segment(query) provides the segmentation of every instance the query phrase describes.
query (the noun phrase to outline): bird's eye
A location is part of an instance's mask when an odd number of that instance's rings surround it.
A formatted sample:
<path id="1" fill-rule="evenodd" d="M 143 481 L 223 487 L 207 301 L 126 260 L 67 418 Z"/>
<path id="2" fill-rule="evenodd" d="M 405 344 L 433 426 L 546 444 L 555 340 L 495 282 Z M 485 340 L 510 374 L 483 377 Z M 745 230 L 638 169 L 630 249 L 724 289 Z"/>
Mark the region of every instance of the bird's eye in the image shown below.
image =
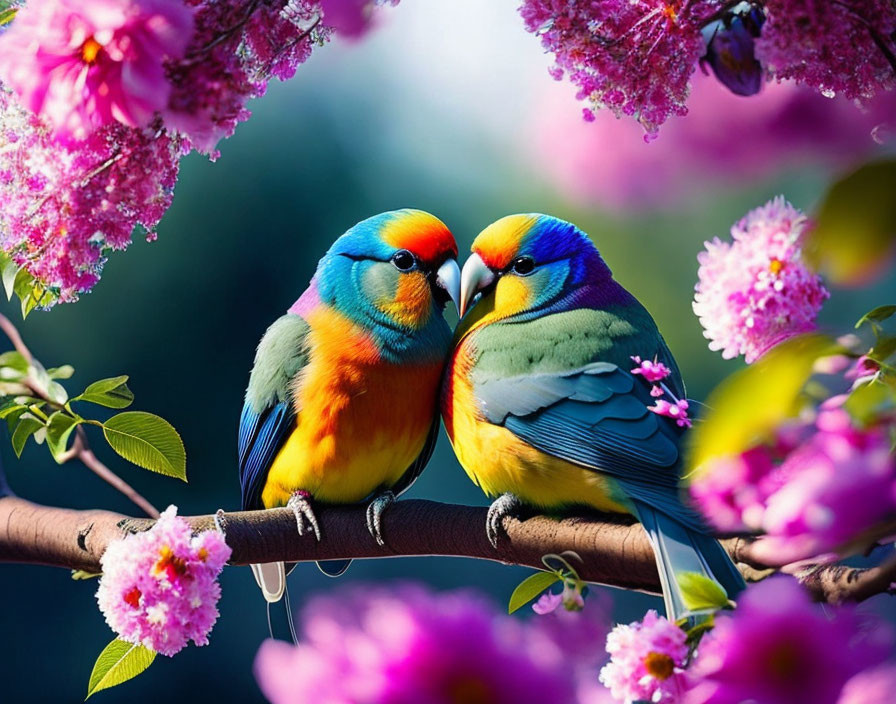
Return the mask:
<path id="1" fill-rule="evenodd" d="M 396 268 L 401 271 L 409 271 L 415 267 L 417 261 L 414 255 L 410 252 L 406 250 L 400 250 L 394 254 L 391 261 Z"/>
<path id="2" fill-rule="evenodd" d="M 524 256 L 514 260 L 511 265 L 511 270 L 516 274 L 525 276 L 532 272 L 536 266 L 532 257 Z"/>

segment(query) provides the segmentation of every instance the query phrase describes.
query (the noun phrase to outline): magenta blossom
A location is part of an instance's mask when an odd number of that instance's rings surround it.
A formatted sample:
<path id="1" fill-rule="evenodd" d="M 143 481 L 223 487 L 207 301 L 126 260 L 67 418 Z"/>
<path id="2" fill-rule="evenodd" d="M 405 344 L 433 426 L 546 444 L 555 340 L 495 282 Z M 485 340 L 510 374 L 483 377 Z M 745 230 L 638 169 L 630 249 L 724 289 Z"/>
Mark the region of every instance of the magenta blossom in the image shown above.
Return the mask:
<path id="1" fill-rule="evenodd" d="M 868 99 L 885 89 L 892 89 L 896 84 L 894 69 L 885 52 L 896 52 L 893 35 L 896 30 L 896 5 L 890 0 L 850 0 L 846 2 L 833 2 L 829 0 L 766 0 L 765 5 L 767 20 L 756 43 L 756 55 L 767 71 L 778 79 L 792 79 L 810 86 L 827 95 L 843 94 L 847 99 Z"/>
<path id="2" fill-rule="evenodd" d="M 520 9 L 527 30 L 540 36 L 542 46 L 555 56 L 554 77 L 560 79 L 565 73 L 578 88 L 578 99 L 589 101 L 585 119 L 593 119 L 595 109 L 607 108 L 618 116 L 632 116 L 639 122 L 649 137 L 672 115 L 685 115 L 690 78 L 705 48 L 700 25 L 719 8 L 714 0 L 606 0 L 598 3 L 581 0 L 559 3 L 548 0 L 526 0 Z"/>
<path id="3" fill-rule="evenodd" d="M 274 704 L 297 704 L 308 702 L 334 704 L 453 704 L 459 702 L 506 704 L 535 701 L 545 704 L 567 704 L 572 698 L 575 678 L 556 647 L 535 648 L 533 643 L 545 641 L 527 638 L 527 625 L 499 613 L 480 598 L 466 593 L 433 594 L 417 586 L 342 589 L 338 594 L 312 599 L 304 609 L 302 637 L 297 647 L 270 640 L 263 644 L 255 661 L 255 673 L 263 693 Z"/>
<path id="4" fill-rule="evenodd" d="M 172 506 L 164 511 L 151 530 L 111 542 L 100 560 L 103 572 L 97 593 L 97 600 L 109 626 L 124 641 L 142 645 L 164 655 L 171 656 L 182 650 L 191 639 L 196 645 L 207 645 L 209 634 L 219 615 L 216 606 L 221 593 L 217 578 L 231 553 L 222 534 L 215 531 L 206 531 L 194 536 L 188 522 L 176 515 L 176 508 Z"/>
<path id="5" fill-rule="evenodd" d="M 896 692 L 896 666 L 890 664 L 867 670 L 852 677 L 845 685 L 836 704 L 892 704 L 893 699 Z"/>
<path id="6" fill-rule="evenodd" d="M 631 373 L 635 375 L 640 375 L 649 382 L 655 382 L 663 380 L 671 374 L 671 370 L 666 365 L 661 362 L 646 360 L 642 361 L 640 356 L 634 356 L 630 359 L 638 366 L 632 369 Z"/>
<path id="7" fill-rule="evenodd" d="M 688 416 L 687 411 L 689 404 L 687 400 L 682 399 L 672 402 L 662 399 L 658 399 L 653 406 L 649 406 L 648 409 L 659 415 L 674 419 L 679 427 L 691 427 L 692 423 Z"/>
<path id="8" fill-rule="evenodd" d="M 769 564 L 784 564 L 840 548 L 863 531 L 896 514 L 896 462 L 890 452 L 891 446 L 888 434 L 882 429 L 859 430 L 853 427 L 846 412 L 840 409 L 824 411 L 818 418 L 818 431 L 805 443 L 789 455 L 777 471 L 784 480 L 784 485 L 768 497 L 760 526 L 766 536 L 754 545 L 756 557 Z"/>
<path id="9" fill-rule="evenodd" d="M 155 136 L 114 123 L 93 132 L 85 140 L 69 145 L 59 144 L 38 118 L 20 106 L 9 93 L 0 89 L 0 222 L 0 247 L 62 301 L 72 301 L 95 284 L 110 251 L 126 249 L 137 224 L 151 232 L 171 202 L 184 141 L 165 134 Z"/>
<path id="10" fill-rule="evenodd" d="M 687 686 L 684 670 L 688 653 L 685 631 L 650 609 L 641 622 L 616 626 L 607 638 L 606 650 L 611 656 L 610 662 L 601 669 L 600 679 L 611 691 L 614 698 L 626 704 L 641 700 L 661 704 L 672 704 L 679 701 Z"/>
<path id="11" fill-rule="evenodd" d="M 192 34 L 192 15 L 180 0 L 30 0 L 17 14 L 9 30 L 0 37 L 0 79 L 17 94 L 23 105 L 46 120 L 58 134 L 80 140 L 97 128 L 116 121 L 132 127 L 145 127 L 167 104 L 172 88 L 165 75 L 164 62 L 181 58 Z"/>
<path id="12" fill-rule="evenodd" d="M 721 242 L 718 238 L 706 243 L 706 250 L 698 255 L 700 266 L 693 306 L 713 350 L 721 350 L 724 358 L 729 359 L 742 353 L 750 364 L 775 345 L 795 335 L 813 330 L 818 312 L 829 295 L 818 276 L 808 269 L 802 258 L 802 246 L 808 226 L 806 215 L 779 197 L 750 212 L 731 228 L 733 243 Z"/>
<path id="13" fill-rule="evenodd" d="M 812 604 L 805 589 L 792 578 L 781 576 L 770 578 L 752 586 L 740 597 L 736 611 L 717 613 L 714 630 L 700 641 L 696 660 L 690 670 L 695 685 L 685 698 L 686 704 L 740 704 L 744 702 L 761 702 L 765 704 L 836 704 L 840 692 L 846 682 L 863 668 L 880 661 L 885 652 L 883 644 L 862 633 L 857 617 L 852 610 L 842 606 L 831 618 L 821 606 Z"/>

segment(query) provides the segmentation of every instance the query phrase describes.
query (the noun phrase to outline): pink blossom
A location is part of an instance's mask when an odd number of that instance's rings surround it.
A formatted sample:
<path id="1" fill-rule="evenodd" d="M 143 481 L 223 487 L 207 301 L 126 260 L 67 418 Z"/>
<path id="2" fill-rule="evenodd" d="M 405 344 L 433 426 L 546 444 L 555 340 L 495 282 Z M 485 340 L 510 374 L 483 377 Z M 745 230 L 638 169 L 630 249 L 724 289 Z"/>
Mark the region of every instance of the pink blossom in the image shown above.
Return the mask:
<path id="1" fill-rule="evenodd" d="M 726 532 L 754 531 L 765 535 L 753 545 L 757 559 L 770 564 L 785 564 L 842 549 L 854 537 L 896 513 L 896 466 L 885 429 L 873 427 L 864 430 L 855 428 L 844 410 L 825 403 L 820 409 L 814 424 L 780 429 L 776 447 L 760 445 L 739 455 L 717 459 L 695 476 L 690 486 L 691 497 L 713 525 Z"/>
<path id="2" fill-rule="evenodd" d="M 639 366 L 632 369 L 631 373 L 635 375 L 642 375 L 644 379 L 650 382 L 655 382 L 663 380 L 671 374 L 671 370 L 666 365 L 661 362 L 647 360 L 642 361 L 640 356 L 634 356 L 630 359 Z"/>
<path id="3" fill-rule="evenodd" d="M 695 684 L 684 700 L 686 704 L 738 704 L 749 701 L 765 704 L 835 704 L 842 686 L 862 668 L 880 661 L 885 652 L 880 642 L 863 633 L 854 611 L 842 606 L 830 618 L 823 608 L 811 603 L 806 590 L 792 578 L 781 576 L 768 579 L 749 587 L 739 600 L 736 611 L 717 613 L 714 630 L 702 639 L 690 673 Z"/>
<path id="4" fill-rule="evenodd" d="M 188 522 L 176 515 L 176 508 L 172 506 L 165 510 L 152 529 L 112 542 L 100 560 L 103 572 L 96 597 L 108 624 L 122 640 L 141 645 L 164 655 L 173 656 L 191 641 L 200 646 L 208 644 L 208 636 L 219 615 L 216 606 L 221 593 L 217 578 L 231 553 L 222 535 L 215 531 L 206 531 L 194 536 Z"/>
<path id="5" fill-rule="evenodd" d="M 896 690 L 896 665 L 884 665 L 876 668 L 866 670 L 854 676 L 846 683 L 836 704 L 891 704 Z"/>
<path id="6" fill-rule="evenodd" d="M 0 247 L 62 301 L 72 301 L 95 284 L 110 251 L 126 249 L 137 224 L 152 231 L 170 204 L 184 142 L 163 132 L 157 135 L 114 123 L 93 132 L 83 141 L 65 145 L 59 143 L 37 117 L 20 106 L 9 93 L 0 89 L 0 222 Z"/>
<path id="7" fill-rule="evenodd" d="M 164 63 L 182 57 L 192 32 L 192 15 L 180 0 L 32 0 L 19 10 L 9 30 L 0 37 L 0 79 L 17 94 L 23 105 L 46 120 L 58 134 L 80 140 L 97 128 L 117 121 L 132 127 L 145 127 L 166 104 L 172 88 L 165 75 Z"/>
<path id="8" fill-rule="evenodd" d="M 671 704 L 678 701 L 688 685 L 684 672 L 688 650 L 685 631 L 650 609 L 641 622 L 615 626 L 607 638 L 606 649 L 612 659 L 600 671 L 600 681 L 608 687 L 615 699 L 626 704 L 637 701 L 647 701 L 656 704 Z"/>
<path id="9" fill-rule="evenodd" d="M 721 190 L 745 188 L 789 169 L 813 169 L 827 176 L 859 164 L 879 148 L 872 135 L 881 136 L 880 124 L 893 121 L 896 110 L 896 90 L 883 93 L 860 110 L 844 96 L 829 100 L 813 90 L 790 82 L 765 84 L 757 95 L 746 98 L 735 95 L 716 80 L 698 71 L 693 77 L 687 115 L 665 122 L 658 138 L 646 145 L 642 139 L 643 129 L 631 121 L 617 119 L 610 111 L 597 114 L 593 122 L 585 124 L 571 104 L 564 85 L 547 82 L 534 102 L 524 146 L 540 174 L 544 174 L 560 193 L 581 205 L 623 212 L 677 208 L 711 201 Z"/>
<path id="10" fill-rule="evenodd" d="M 552 75 L 559 80 L 565 73 L 578 88 L 577 98 L 590 102 L 585 116 L 592 118 L 594 109 L 607 108 L 617 116 L 632 116 L 638 121 L 649 136 L 655 135 L 660 125 L 672 116 L 685 114 L 690 78 L 705 47 L 700 26 L 719 8 L 713 0 L 682 1 L 678 0 L 608 0 L 598 3 L 582 0 L 559 3 L 549 0 L 526 0 L 520 9 L 527 30 L 540 36 L 542 46 L 556 57 Z"/>
<path id="11" fill-rule="evenodd" d="M 808 226 L 805 215 L 779 197 L 749 213 L 731 228 L 733 243 L 723 242 L 717 238 L 705 244 L 706 250 L 698 255 L 700 266 L 693 307 L 704 329 L 704 336 L 710 340 L 709 349 L 722 350 L 722 357 L 729 359 L 743 353 L 748 364 L 753 362 L 770 348 L 788 338 L 814 329 L 817 313 L 829 295 L 818 276 L 808 269 L 802 258 L 802 246 Z"/>
<path id="12" fill-rule="evenodd" d="M 805 443 L 789 455 L 777 472 L 786 479 L 782 487 L 768 497 L 760 526 L 766 536 L 755 545 L 755 557 L 770 564 L 783 564 L 819 555 L 842 547 L 858 534 L 895 514 L 896 463 L 890 453 L 890 439 L 883 429 L 860 430 L 853 428 L 845 411 L 831 411 L 819 414 L 817 432 Z"/>
<path id="13" fill-rule="evenodd" d="M 437 594 L 413 585 L 396 587 L 344 588 L 330 595 L 313 598 L 303 611 L 301 639 L 297 647 L 270 640 L 262 644 L 255 661 L 255 674 L 264 695 L 274 704 L 298 704 L 304 702 L 326 702 L 330 704 L 450 704 L 461 701 L 503 704 L 536 701 L 546 704 L 569 704 L 575 680 L 557 645 L 538 636 L 527 625 L 502 614 L 479 597 L 464 592 Z"/>
<path id="14" fill-rule="evenodd" d="M 532 605 L 532 610 L 539 615 L 544 615 L 555 612 L 563 603 L 563 597 L 562 593 L 554 593 L 550 591 L 545 591 Z"/>
<path id="15" fill-rule="evenodd" d="M 828 0 L 766 0 L 765 5 L 767 20 L 756 43 L 756 55 L 767 71 L 778 79 L 794 79 L 829 95 L 842 94 L 848 99 L 868 99 L 883 90 L 896 87 L 896 74 L 879 43 L 889 48 L 890 53 L 896 50 L 892 35 L 896 28 L 896 5 L 890 0 L 852 0 L 848 2 L 832 2 Z"/>
<path id="16" fill-rule="evenodd" d="M 671 402 L 664 399 L 658 399 L 653 406 L 648 406 L 648 410 L 660 415 L 674 419 L 679 427 L 691 427 L 692 423 L 688 416 L 687 411 L 689 405 L 687 400 L 682 399 Z"/>

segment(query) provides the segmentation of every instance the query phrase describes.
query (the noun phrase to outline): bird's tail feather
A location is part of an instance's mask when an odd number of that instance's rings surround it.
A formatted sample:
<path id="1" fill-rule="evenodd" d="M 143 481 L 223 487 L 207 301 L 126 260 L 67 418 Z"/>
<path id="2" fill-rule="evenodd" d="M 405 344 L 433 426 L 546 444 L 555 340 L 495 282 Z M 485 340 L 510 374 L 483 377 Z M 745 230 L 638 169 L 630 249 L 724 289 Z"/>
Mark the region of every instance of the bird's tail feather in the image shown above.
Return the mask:
<path id="1" fill-rule="evenodd" d="M 296 642 L 296 637 L 292 612 L 290 605 L 286 581 L 287 572 L 285 563 L 282 562 L 251 564 L 252 572 L 266 602 L 269 631 L 271 637 Z"/>
<path id="2" fill-rule="evenodd" d="M 676 576 L 687 572 L 696 573 L 714 580 L 723 587 L 729 598 L 734 598 L 745 586 L 743 579 L 724 549 L 715 539 L 685 526 L 666 514 L 640 502 L 635 502 L 638 516 L 648 535 L 655 552 L 667 616 L 673 622 L 693 615 L 685 604 Z"/>

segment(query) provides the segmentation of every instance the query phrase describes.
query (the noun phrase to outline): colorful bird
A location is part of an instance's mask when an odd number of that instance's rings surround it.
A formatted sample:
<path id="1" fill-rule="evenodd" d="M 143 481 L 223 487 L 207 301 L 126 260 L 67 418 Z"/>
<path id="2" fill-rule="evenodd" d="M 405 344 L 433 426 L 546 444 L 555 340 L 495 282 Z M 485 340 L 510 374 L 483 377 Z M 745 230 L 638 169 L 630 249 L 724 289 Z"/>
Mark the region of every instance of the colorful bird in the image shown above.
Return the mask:
<path id="1" fill-rule="evenodd" d="M 489 508 L 487 529 L 490 540 L 496 545 L 504 518 L 524 505 L 552 513 L 583 506 L 601 511 L 633 514 L 644 526 L 655 549 L 668 615 L 676 619 L 688 614 L 675 576 L 690 571 L 716 579 L 731 597 L 744 587 L 740 574 L 697 513 L 682 503 L 678 488 L 682 463 L 680 445 L 687 421 L 657 414 L 656 388 L 683 401 L 684 389 L 678 368 L 648 311 L 617 282 L 589 238 L 572 224 L 542 214 L 510 215 L 489 226 L 475 240 L 461 276 L 461 316 L 472 306 L 455 333 L 455 347 L 449 358 L 442 399 L 443 420 L 459 461 L 471 479 L 491 497 L 498 497 Z M 655 386 L 630 370 L 639 367 L 633 356 L 665 365 L 669 372 L 662 384 Z"/>
<path id="2" fill-rule="evenodd" d="M 382 545 L 381 514 L 418 477 L 431 455 L 438 430 L 438 389 L 452 333 L 441 312 L 448 300 L 458 301 L 460 272 L 456 262 L 457 248 L 452 234 L 440 220 L 422 211 L 407 209 L 384 213 L 358 223 L 337 240 L 321 260 L 308 288 L 286 313 L 270 326 L 259 344 L 246 394 L 239 430 L 239 464 L 243 510 L 289 506 L 294 510 L 300 535 L 309 529 L 320 539 L 320 530 L 311 504 L 349 504 L 370 501 L 366 518 L 371 535 Z M 268 603 L 280 600 L 285 590 L 285 564 L 253 565 L 253 571 Z M 328 575 L 342 573 L 349 562 L 321 564 Z"/>

